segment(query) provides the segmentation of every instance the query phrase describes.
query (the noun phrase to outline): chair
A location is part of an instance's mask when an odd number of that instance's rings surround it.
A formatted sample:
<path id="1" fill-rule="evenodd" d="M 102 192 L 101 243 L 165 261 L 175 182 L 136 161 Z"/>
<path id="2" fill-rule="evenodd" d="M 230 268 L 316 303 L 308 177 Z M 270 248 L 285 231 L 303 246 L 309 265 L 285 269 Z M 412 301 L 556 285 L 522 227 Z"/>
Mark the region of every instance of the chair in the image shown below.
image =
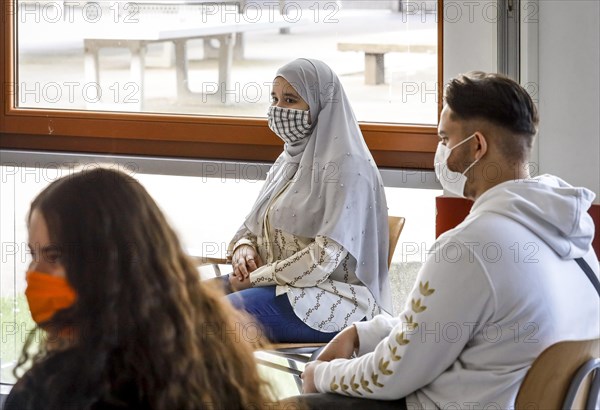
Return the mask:
<path id="1" fill-rule="evenodd" d="M 268 367 L 294 375 L 297 387 L 301 392 L 302 382 L 300 378 L 301 372 L 298 368 L 297 363 L 306 363 L 314 359 L 320 352 L 327 343 L 276 343 L 263 350 L 264 353 L 285 358 L 288 362 L 288 366 L 284 366 L 262 358 L 257 358 L 257 362 Z M 391 264 L 393 255 L 405 222 L 405 218 L 396 216 L 388 216 L 389 234 L 388 263 L 388 268 Z M 198 266 L 212 264 L 215 270 L 216 275 L 220 277 L 221 273 L 218 264 L 232 263 L 226 259 L 202 257 L 193 257 Z"/>
<path id="2" fill-rule="evenodd" d="M 516 410 L 537 409 L 597 409 L 600 387 L 600 339 L 591 340 L 559 342 L 549 347 L 541 353 L 527 373 L 518 393 L 515 404 Z"/>

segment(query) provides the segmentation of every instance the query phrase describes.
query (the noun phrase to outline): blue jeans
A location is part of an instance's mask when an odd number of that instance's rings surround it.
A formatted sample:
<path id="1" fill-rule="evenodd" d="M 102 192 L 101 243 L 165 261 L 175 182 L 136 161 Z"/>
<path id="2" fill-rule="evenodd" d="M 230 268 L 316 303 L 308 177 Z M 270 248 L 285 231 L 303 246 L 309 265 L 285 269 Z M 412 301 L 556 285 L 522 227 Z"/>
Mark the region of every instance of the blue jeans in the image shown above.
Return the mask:
<path id="1" fill-rule="evenodd" d="M 294 342 L 299 343 L 325 343 L 330 341 L 338 332 L 324 333 L 311 328 L 295 315 L 286 293 L 277 297 L 275 294 L 275 286 L 266 286 L 247 289 L 227 295 L 228 299 L 237 309 L 244 310 L 257 319 L 270 341 L 276 343 Z"/>

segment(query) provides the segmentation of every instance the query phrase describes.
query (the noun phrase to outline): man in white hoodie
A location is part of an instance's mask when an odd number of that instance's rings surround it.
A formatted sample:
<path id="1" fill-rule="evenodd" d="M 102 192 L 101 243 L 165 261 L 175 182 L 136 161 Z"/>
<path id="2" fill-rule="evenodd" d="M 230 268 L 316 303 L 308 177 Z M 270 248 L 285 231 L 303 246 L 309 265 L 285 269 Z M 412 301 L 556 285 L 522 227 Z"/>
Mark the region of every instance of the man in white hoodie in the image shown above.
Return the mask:
<path id="1" fill-rule="evenodd" d="M 587 211 L 596 195 L 587 189 L 573 187 L 557 177 L 548 175 L 532 178 L 529 174 L 528 161 L 538 122 L 536 108 L 527 92 L 516 82 L 497 74 L 470 73 L 452 80 L 445 91 L 445 103 L 438 128 L 440 139 L 435 161 L 436 173 L 445 190 L 474 200 L 472 210 L 463 223 L 438 238 L 418 276 L 403 313 L 393 318 L 380 315 L 369 321 L 354 323 L 330 342 L 316 361 L 307 366 L 303 376 L 305 393 L 333 393 L 353 398 L 330 395 L 300 396 L 309 407 L 322 409 L 350 405 L 354 408 L 461 409 L 505 409 L 513 407 L 518 390 L 533 361 L 544 349 L 560 341 L 598 338 L 600 334 L 600 306 L 598 293 L 575 259 L 583 257 L 597 278 L 599 270 L 598 259 L 591 246 L 595 227 Z"/>

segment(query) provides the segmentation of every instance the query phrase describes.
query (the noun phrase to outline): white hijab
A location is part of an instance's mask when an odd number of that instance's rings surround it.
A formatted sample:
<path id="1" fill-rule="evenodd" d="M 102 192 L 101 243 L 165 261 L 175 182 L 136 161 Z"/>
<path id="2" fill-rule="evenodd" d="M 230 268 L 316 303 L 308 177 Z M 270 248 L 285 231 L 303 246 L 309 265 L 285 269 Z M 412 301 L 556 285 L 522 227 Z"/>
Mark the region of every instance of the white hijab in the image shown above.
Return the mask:
<path id="1" fill-rule="evenodd" d="M 389 241 L 386 198 L 380 174 L 365 143 L 352 109 L 338 77 L 326 64 L 318 60 L 306 59 L 297 59 L 279 69 L 276 76 L 284 77 L 308 104 L 312 123 L 310 136 L 292 145 L 286 143 L 284 151 L 277 159 L 267 175 L 267 179 L 253 207 L 240 230 L 233 239 L 234 243 L 243 235 L 244 227 L 257 236 L 261 235 L 265 213 L 271 197 L 283 190 L 276 203 L 276 210 L 269 215 L 270 226 L 295 235 L 313 238 L 319 235 L 331 238 L 345 248 L 357 261 L 356 275 L 369 289 L 380 307 L 389 312 L 392 308 L 387 265 Z"/>

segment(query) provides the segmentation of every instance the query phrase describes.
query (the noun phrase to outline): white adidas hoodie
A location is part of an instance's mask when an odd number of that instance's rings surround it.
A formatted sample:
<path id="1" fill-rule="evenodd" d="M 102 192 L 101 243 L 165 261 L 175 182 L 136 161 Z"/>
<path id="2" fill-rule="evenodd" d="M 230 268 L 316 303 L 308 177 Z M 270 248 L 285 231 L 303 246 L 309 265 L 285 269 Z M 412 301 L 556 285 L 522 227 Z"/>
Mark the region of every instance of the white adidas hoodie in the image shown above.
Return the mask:
<path id="1" fill-rule="evenodd" d="M 403 312 L 396 318 L 377 316 L 372 321 L 356 323 L 360 342 L 359 358 L 339 359 L 315 366 L 315 383 L 319 391 L 376 399 L 395 399 L 406 397 L 408 409 L 513 409 L 518 389 L 534 359 L 547 347 L 559 341 L 588 339 L 600 337 L 600 308 L 599 297 L 591 282 L 573 259 L 583 256 L 597 276 L 599 271 L 598 259 L 591 247 L 595 227 L 587 211 L 595 195 L 585 188 L 574 188 L 555 176 L 545 175 L 538 178 L 505 182 L 487 191 L 476 201 L 464 222 L 438 239 L 420 272 Z"/>

